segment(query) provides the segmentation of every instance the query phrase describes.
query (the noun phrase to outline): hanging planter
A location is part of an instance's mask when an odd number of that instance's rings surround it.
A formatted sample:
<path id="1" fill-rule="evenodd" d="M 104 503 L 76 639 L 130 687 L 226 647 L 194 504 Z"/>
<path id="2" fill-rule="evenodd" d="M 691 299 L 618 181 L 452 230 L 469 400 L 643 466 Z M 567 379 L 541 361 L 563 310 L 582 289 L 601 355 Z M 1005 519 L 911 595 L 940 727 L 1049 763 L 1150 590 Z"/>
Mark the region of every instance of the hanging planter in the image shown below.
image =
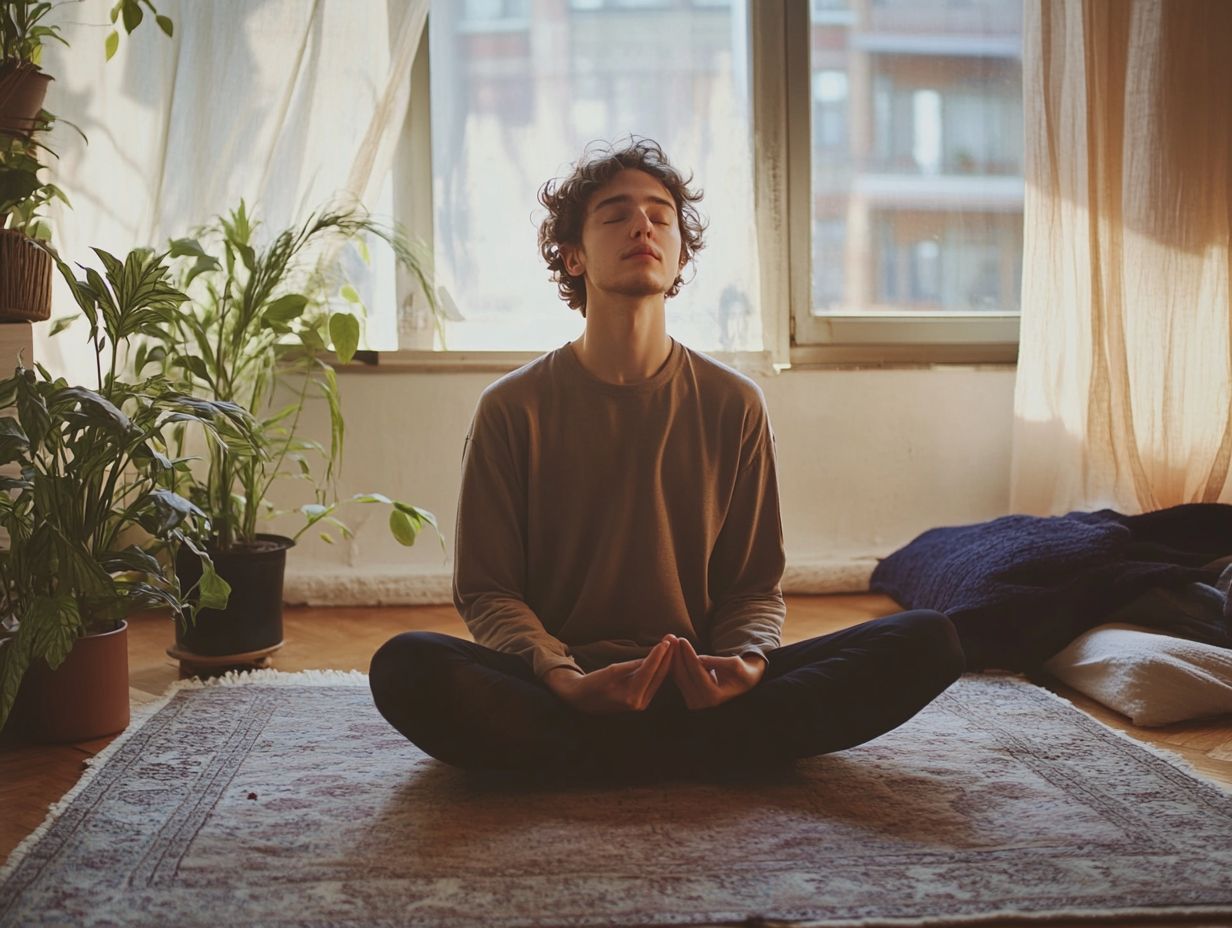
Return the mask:
<path id="1" fill-rule="evenodd" d="M 12 135 L 20 134 L 28 138 L 33 131 L 39 127 L 39 116 L 52 77 L 27 62 L 10 62 L 0 66 L 0 131 Z"/>
<path id="2" fill-rule="evenodd" d="M 51 303 L 52 259 L 50 254 L 34 240 L 20 231 L 3 228 L 0 232 L 0 322 L 43 321 L 50 317 Z"/>
<path id="3" fill-rule="evenodd" d="M 201 608 L 191 626 L 177 620 L 175 645 L 166 652 L 188 669 L 202 669 L 248 665 L 262 667 L 283 642 L 282 606 L 287 550 L 295 545 L 292 539 L 278 535 L 259 533 L 252 542 L 236 544 L 225 550 L 208 547 L 216 572 L 232 589 L 225 609 Z M 186 545 L 177 554 L 176 571 L 182 590 L 189 590 L 199 582 L 202 572 L 201 560 Z"/>

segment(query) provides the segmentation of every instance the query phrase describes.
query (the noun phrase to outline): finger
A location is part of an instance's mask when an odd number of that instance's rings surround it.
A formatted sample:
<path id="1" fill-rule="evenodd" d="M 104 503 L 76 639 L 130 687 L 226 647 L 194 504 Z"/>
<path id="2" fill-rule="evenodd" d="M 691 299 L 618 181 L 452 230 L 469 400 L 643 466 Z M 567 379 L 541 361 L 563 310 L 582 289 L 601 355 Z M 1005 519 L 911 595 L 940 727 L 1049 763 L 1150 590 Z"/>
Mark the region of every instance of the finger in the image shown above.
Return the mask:
<path id="1" fill-rule="evenodd" d="M 673 649 L 671 660 L 671 665 L 674 681 L 682 696 L 686 698 L 686 702 L 691 708 L 696 695 L 696 686 L 685 668 L 683 641 L 680 641 Z"/>
<path id="2" fill-rule="evenodd" d="M 714 703 L 714 698 L 709 688 L 697 679 L 692 662 L 696 662 L 696 656 L 688 646 L 687 639 L 682 639 L 677 646 L 673 669 L 675 680 L 688 708 L 693 709 L 704 708 Z"/>
<path id="3" fill-rule="evenodd" d="M 643 660 L 634 676 L 632 688 L 635 704 L 641 707 L 652 696 L 657 688 L 657 680 L 661 678 L 660 670 L 667 663 L 669 656 L 670 642 L 660 641 L 648 654 Z"/>
<path id="4" fill-rule="evenodd" d="M 647 694 L 648 698 L 653 698 L 654 694 L 658 691 L 663 681 L 672 670 L 672 656 L 673 646 L 669 643 L 665 650 L 665 654 L 659 665 Z"/>
<path id="5" fill-rule="evenodd" d="M 720 672 L 726 669 L 725 664 L 726 658 L 709 655 L 698 655 L 698 660 L 711 678 L 718 684 Z"/>
<path id="6" fill-rule="evenodd" d="M 717 689 L 716 681 L 702 664 L 698 656 L 689 641 L 685 639 L 682 645 L 686 671 L 703 693 L 714 693 Z"/>

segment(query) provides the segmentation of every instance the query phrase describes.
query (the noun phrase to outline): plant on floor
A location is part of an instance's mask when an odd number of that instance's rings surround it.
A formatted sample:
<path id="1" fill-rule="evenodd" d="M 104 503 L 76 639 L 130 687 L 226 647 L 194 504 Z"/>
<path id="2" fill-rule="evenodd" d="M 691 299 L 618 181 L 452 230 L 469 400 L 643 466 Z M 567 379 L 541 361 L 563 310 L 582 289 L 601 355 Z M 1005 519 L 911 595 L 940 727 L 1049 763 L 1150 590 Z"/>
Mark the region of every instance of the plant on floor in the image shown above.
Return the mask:
<path id="1" fill-rule="evenodd" d="M 258 520 L 284 514 L 269 497 L 278 478 L 308 481 L 314 500 L 298 507 L 305 520 L 292 542 L 313 526 L 332 544 L 326 525 L 351 538 L 351 530 L 338 516 L 336 483 L 341 465 L 345 425 L 330 345 L 339 363 L 352 360 L 360 340 L 363 306 L 344 272 L 344 248 L 367 259 L 366 235 L 382 240 L 419 282 L 435 311 L 424 261 L 403 233 L 374 221 L 359 206 L 316 211 L 301 225 L 280 230 L 261 248 L 256 243 L 256 226 L 242 201 L 238 207 L 199 232 L 195 238 L 173 241 L 170 253 L 179 259 L 179 284 L 191 299 L 174 308 L 169 325 L 156 332 L 135 353 L 137 373 L 152 364 L 181 380 L 186 391 L 211 400 L 238 404 L 254 413 L 259 454 L 236 455 L 225 444 L 211 444 L 205 468 L 175 474 L 175 487 L 210 517 L 212 534 L 206 541 L 222 552 L 258 542 Z M 389 530 L 400 543 L 410 546 L 426 525 L 441 535 L 432 512 L 376 493 L 352 496 L 351 501 L 389 505 Z M 327 404 L 330 426 L 329 446 L 304 436 L 300 419 L 312 395 L 319 395 Z M 183 453 L 190 436 L 187 428 L 176 430 L 176 453 Z"/>
<path id="2" fill-rule="evenodd" d="M 123 261 L 96 248 L 105 273 L 87 268 L 82 278 L 57 257 L 57 265 L 90 326 L 90 339 L 97 353 L 96 384 L 92 389 L 52 377 L 44 367 L 20 368 L 0 385 L 0 525 L 9 536 L 0 556 L 0 726 L 7 717 L 29 663 L 41 658 L 53 669 L 64 660 L 80 636 L 111 630 L 136 609 L 167 606 L 180 615 L 199 607 L 225 605 L 227 589 L 214 572 L 208 555 L 193 539 L 208 530 L 208 516 L 172 487 L 189 462 L 168 455 L 168 429 L 190 422 L 238 456 L 254 448 L 250 416 L 236 405 L 183 394 L 162 372 L 138 381 L 123 380 L 118 369 L 118 352 L 131 338 L 162 329 L 186 297 L 171 282 L 168 255 L 135 249 Z M 199 552 L 204 575 L 193 603 L 159 555 L 182 543 Z"/>

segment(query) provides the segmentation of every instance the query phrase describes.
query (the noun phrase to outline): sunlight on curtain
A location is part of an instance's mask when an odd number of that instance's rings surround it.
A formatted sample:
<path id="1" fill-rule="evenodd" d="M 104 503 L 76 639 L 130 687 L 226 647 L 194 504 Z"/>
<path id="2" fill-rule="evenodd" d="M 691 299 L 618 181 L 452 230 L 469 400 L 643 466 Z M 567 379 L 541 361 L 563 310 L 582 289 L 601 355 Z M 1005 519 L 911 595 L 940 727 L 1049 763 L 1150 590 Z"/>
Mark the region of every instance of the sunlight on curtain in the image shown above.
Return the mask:
<path id="1" fill-rule="evenodd" d="M 85 0 L 58 10 L 71 51 L 54 44 L 46 49 L 45 69 L 56 78 L 48 94 L 47 109 L 78 125 L 89 138 L 88 145 L 67 126 L 57 128 L 52 145 L 61 155 L 53 170 L 74 206 L 52 212 L 56 245 L 68 259 L 92 264 L 91 245 L 122 253 L 143 243 L 158 246 L 246 200 L 269 232 L 303 220 L 315 208 L 355 196 L 379 219 L 392 219 L 391 158 L 406 113 L 412 63 L 427 11 L 427 0 L 398 4 L 402 19 L 391 23 L 386 0 L 161 0 L 159 10 L 174 19 L 176 37 L 170 41 L 151 28 L 126 39 L 112 62 L 104 62 L 103 39 L 109 29 L 110 0 Z M 366 335 L 369 348 L 396 348 L 396 312 L 392 258 L 374 247 L 372 269 L 354 268 L 369 312 Z M 77 367 L 85 333 L 71 331 L 38 345 L 37 354 L 63 373 Z M 69 315 L 73 302 L 59 290 L 53 315 Z"/>
<path id="2" fill-rule="evenodd" d="M 1107 506 L 1126 512 L 1148 511 L 1185 502 L 1232 502 L 1232 318 L 1229 292 L 1232 216 L 1232 70 L 1232 5 L 1223 0 L 1106 2 L 1101 1 L 1029 0 L 1024 25 L 1024 89 L 1027 141 L 1021 348 L 1018 368 L 1011 504 L 1013 511 L 1043 514 Z"/>

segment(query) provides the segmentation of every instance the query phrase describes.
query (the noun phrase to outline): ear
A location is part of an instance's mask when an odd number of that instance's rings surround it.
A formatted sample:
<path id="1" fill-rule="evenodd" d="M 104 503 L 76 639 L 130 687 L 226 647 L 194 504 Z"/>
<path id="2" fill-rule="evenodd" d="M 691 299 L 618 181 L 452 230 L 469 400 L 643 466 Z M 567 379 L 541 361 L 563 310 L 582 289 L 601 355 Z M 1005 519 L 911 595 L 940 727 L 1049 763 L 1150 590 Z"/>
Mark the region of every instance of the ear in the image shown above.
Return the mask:
<path id="1" fill-rule="evenodd" d="M 585 264 L 579 247 L 574 245 L 561 245 L 560 250 L 561 256 L 564 263 L 565 269 L 570 276 L 577 277 L 584 276 Z"/>

